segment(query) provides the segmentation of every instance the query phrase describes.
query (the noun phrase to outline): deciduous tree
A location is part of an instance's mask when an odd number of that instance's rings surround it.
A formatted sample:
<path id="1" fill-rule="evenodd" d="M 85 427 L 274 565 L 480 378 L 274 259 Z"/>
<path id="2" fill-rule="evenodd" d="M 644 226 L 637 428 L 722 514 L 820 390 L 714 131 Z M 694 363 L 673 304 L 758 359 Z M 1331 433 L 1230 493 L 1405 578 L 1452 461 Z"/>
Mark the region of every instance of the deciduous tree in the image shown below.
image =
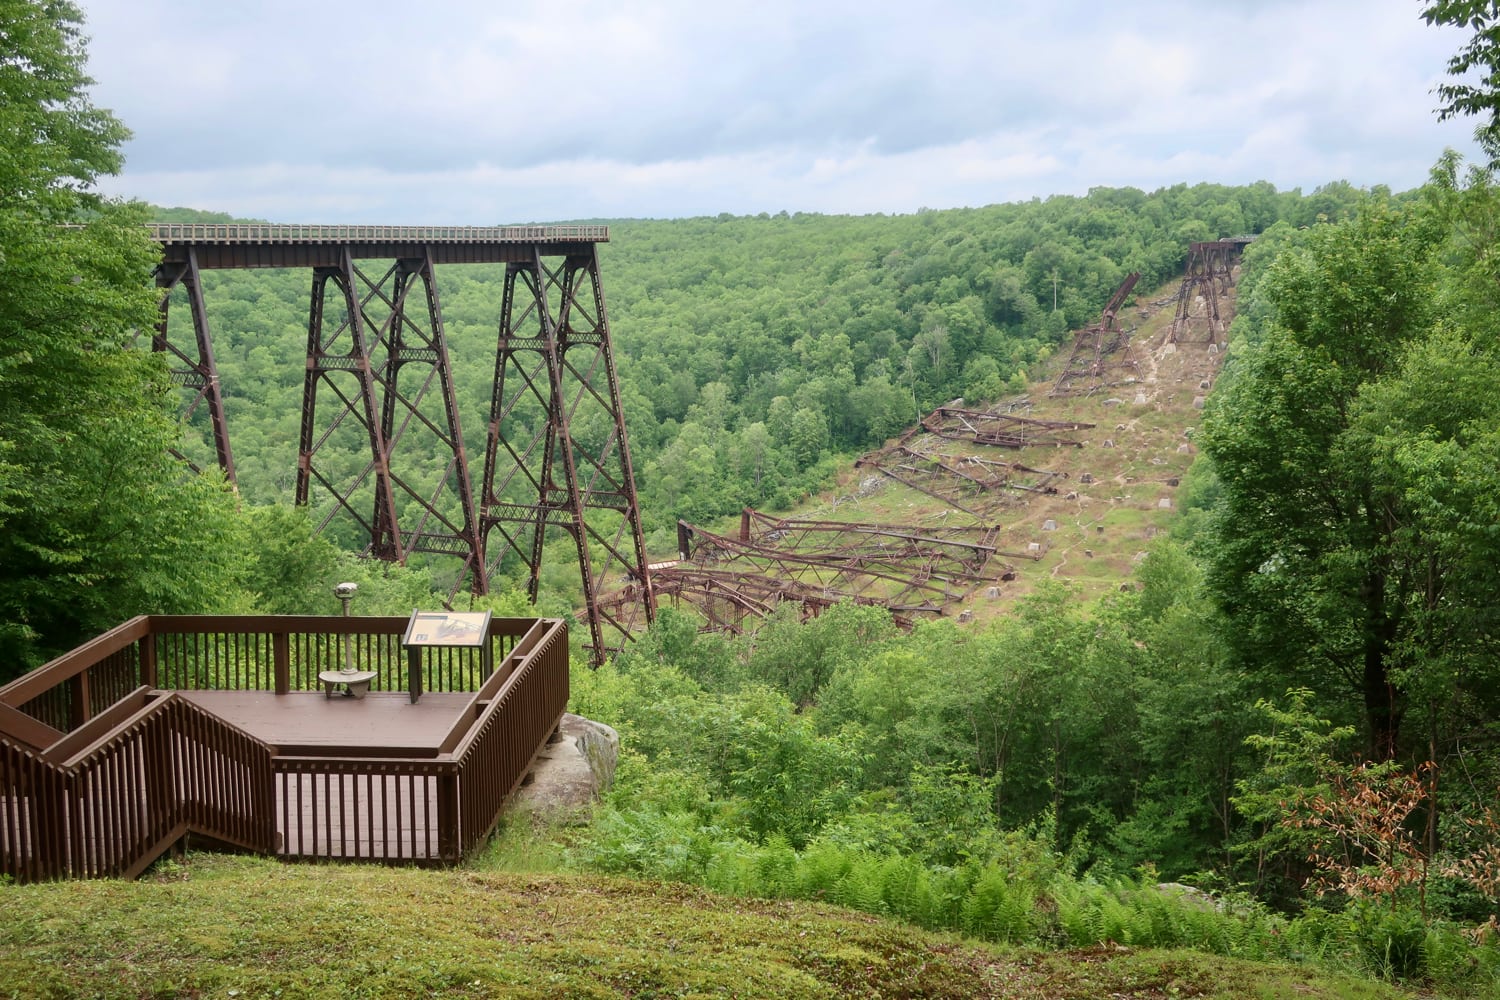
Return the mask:
<path id="1" fill-rule="evenodd" d="M 1443 702 L 1462 688 L 1493 689 L 1488 637 L 1495 545 L 1484 528 L 1497 482 L 1491 453 L 1496 423 L 1496 370 L 1491 349 L 1471 335 L 1437 324 L 1438 288 L 1453 284 L 1438 265 L 1446 231 L 1433 213 L 1375 202 L 1348 224 L 1315 226 L 1302 249 L 1282 252 L 1261 291 L 1276 308 L 1276 320 L 1264 340 L 1239 359 L 1205 422 L 1203 442 L 1217 470 L 1222 489 L 1210 560 L 1209 583 L 1234 626 L 1230 638 L 1244 663 L 1335 697 L 1355 695 L 1366 724 L 1369 757 L 1386 760 L 1400 752 L 1401 723 L 1414 699 Z"/>
<path id="2" fill-rule="evenodd" d="M 168 374 L 159 360 L 131 347 L 131 338 L 154 322 L 156 294 L 149 279 L 157 254 L 138 209 L 106 203 L 91 192 L 94 179 L 119 167 L 118 146 L 127 133 L 116 119 L 88 102 L 80 12 L 63 0 L 0 0 L 0 199 L 0 385 L 0 680 L 132 614 L 147 611 L 193 611 L 234 599 L 232 559 L 239 543 L 232 496 L 218 479 L 192 477 L 166 453 L 176 434 Z"/>

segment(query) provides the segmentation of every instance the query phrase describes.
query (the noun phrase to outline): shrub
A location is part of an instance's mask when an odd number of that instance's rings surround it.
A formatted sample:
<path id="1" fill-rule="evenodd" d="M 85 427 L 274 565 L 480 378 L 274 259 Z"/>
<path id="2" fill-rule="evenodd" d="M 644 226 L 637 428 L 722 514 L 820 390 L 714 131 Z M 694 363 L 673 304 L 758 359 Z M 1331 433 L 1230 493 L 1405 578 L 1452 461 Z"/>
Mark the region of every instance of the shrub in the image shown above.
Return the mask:
<path id="1" fill-rule="evenodd" d="M 1420 913 L 1407 909 L 1387 909 L 1379 906 L 1360 904 L 1347 912 L 1360 956 L 1369 971 L 1380 978 L 1403 981 L 1421 977 L 1426 972 L 1426 960 L 1428 928 Z"/>

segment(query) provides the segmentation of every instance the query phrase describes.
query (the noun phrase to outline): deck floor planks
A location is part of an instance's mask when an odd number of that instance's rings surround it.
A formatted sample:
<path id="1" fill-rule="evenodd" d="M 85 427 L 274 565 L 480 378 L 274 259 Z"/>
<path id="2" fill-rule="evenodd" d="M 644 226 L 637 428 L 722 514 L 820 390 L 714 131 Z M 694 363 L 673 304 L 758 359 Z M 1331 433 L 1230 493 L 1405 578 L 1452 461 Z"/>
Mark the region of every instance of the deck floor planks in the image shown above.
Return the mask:
<path id="1" fill-rule="evenodd" d="M 271 692 L 186 690 L 178 695 L 288 755 L 304 749 L 322 755 L 348 748 L 351 756 L 433 757 L 463 710 L 473 700 L 473 693 L 426 693 L 413 705 L 405 692 L 371 692 L 362 698 L 326 697 L 320 692 L 292 692 L 281 696 Z"/>

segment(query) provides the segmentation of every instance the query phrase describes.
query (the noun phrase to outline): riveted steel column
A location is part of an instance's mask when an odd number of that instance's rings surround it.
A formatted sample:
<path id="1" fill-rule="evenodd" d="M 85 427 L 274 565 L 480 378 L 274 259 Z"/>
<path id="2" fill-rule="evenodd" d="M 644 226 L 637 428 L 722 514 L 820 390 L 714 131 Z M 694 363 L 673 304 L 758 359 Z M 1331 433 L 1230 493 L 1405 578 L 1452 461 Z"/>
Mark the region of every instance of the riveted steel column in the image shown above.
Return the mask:
<path id="1" fill-rule="evenodd" d="M 360 301 L 354 293 L 355 271 L 348 247 L 344 247 L 339 266 L 314 268 L 309 319 L 307 356 L 295 502 L 303 506 L 310 502 L 312 481 L 324 487 L 336 502 L 320 521 L 321 530 L 340 509 L 350 513 L 366 530 L 371 554 L 390 561 L 405 562 L 391 485 L 389 451 L 379 416 L 380 398 Z M 351 416 L 366 432 L 372 457 L 364 472 L 351 483 L 335 482 L 316 460 L 334 429 Z M 330 281 L 342 294 L 348 319 L 331 331 L 327 330 L 326 303 Z M 325 385 L 341 404 L 321 425 L 317 418 L 319 387 Z M 373 508 L 367 515 L 354 504 L 354 493 L 372 473 L 374 478 Z M 356 388 L 352 397 L 343 392 L 332 376 L 341 372 L 352 374 Z M 347 349 L 341 352 L 334 347 L 347 331 Z"/>
<path id="2" fill-rule="evenodd" d="M 381 430 L 391 456 L 393 485 L 403 491 L 402 503 L 409 516 L 401 534 L 405 551 L 460 556 L 464 563 L 449 592 L 451 598 L 468 581 L 474 594 L 487 593 L 487 575 L 481 552 L 479 524 L 461 428 L 430 249 L 421 257 L 399 258 L 388 276 L 391 287 L 389 319 L 379 333 L 386 359 L 378 378 L 383 390 Z M 437 450 L 449 456 L 445 473 L 432 496 L 417 494 L 397 471 L 398 458 L 410 433 L 436 438 Z M 429 391 L 438 391 L 442 413 L 429 412 L 423 405 Z M 422 310 L 407 307 L 413 290 L 420 288 L 425 304 L 425 329 Z M 385 298 L 384 281 L 371 289 L 369 298 Z M 420 447 L 407 447 L 407 451 L 421 451 Z M 446 491 L 452 495 L 443 503 Z"/>
<path id="3" fill-rule="evenodd" d="M 563 528 L 575 542 L 590 629 L 590 646 L 595 665 L 655 616 L 655 602 L 646 564 L 638 506 L 595 250 L 571 252 L 551 268 L 538 248 L 531 260 L 508 265 L 502 311 L 481 504 L 481 533 L 486 547 L 494 531 L 503 544 L 485 553 L 492 574 L 507 556 L 518 556 L 528 568 L 528 593 L 535 601 L 547 527 Z M 603 585 L 616 576 L 639 596 L 639 601 L 601 603 Z M 585 442 L 577 433 L 579 415 L 589 414 L 596 438 Z M 624 607 L 643 609 L 644 621 L 637 622 L 619 610 Z"/>
<path id="4" fill-rule="evenodd" d="M 237 480 L 224 412 L 220 380 L 215 361 L 203 297 L 197 255 L 194 248 L 187 248 L 185 259 L 159 264 L 156 273 L 156 284 L 163 292 L 159 305 L 159 318 L 153 340 L 153 351 L 170 353 L 178 362 L 170 369 L 175 382 L 196 392 L 183 414 L 184 421 L 189 420 L 200 405 L 207 404 L 218 464 L 231 485 Z M 196 359 L 172 344 L 168 334 L 168 321 L 171 293 L 178 285 L 182 286 L 188 298 L 196 345 Z M 194 464 L 179 452 L 173 453 L 199 471 Z"/>

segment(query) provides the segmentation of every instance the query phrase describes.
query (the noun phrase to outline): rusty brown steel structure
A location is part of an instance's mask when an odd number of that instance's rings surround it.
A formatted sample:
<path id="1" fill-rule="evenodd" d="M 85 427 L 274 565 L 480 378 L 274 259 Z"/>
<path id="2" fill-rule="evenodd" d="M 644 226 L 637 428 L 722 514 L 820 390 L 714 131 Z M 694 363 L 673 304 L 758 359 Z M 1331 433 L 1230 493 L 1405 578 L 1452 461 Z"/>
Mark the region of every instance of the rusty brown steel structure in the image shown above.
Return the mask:
<path id="1" fill-rule="evenodd" d="M 1053 421 L 1017 416 L 1012 413 L 970 409 L 958 406 L 944 406 L 936 409 L 923 418 L 922 427 L 929 433 L 942 438 L 995 447 L 1018 449 L 1033 447 L 1083 447 L 1083 442 L 1066 436 L 1061 432 L 1091 429 L 1095 424 L 1075 421 Z"/>
<path id="2" fill-rule="evenodd" d="M 961 600 L 987 579 L 1013 579 L 1014 569 L 1009 564 L 993 565 L 999 526 L 916 528 L 909 526 L 776 518 L 746 507 L 737 536 L 728 537 L 679 521 L 679 560 L 651 568 L 657 599 L 692 606 L 702 614 L 705 630 L 737 634 L 787 601 L 801 606 L 803 617 L 812 617 L 836 603 L 847 602 L 886 608 L 899 627 L 909 628 L 917 618 L 941 615 L 947 605 Z M 606 597 L 625 614 L 640 599 L 626 588 Z"/>
<path id="3" fill-rule="evenodd" d="M 164 261 L 156 271 L 156 284 L 163 291 L 158 307 L 159 317 L 152 345 L 154 351 L 168 354 L 173 358 L 170 371 L 175 382 L 192 391 L 193 395 L 184 410 L 184 421 L 190 420 L 201 406 L 206 405 L 218 463 L 227 481 L 236 484 L 236 474 L 224 411 L 221 389 L 204 300 L 196 246 L 188 245 L 171 260 Z M 187 298 L 193 323 L 194 341 L 192 354 L 169 339 L 168 315 L 173 289 L 182 288 Z M 197 472 L 202 470 L 186 456 L 174 449 L 173 453 Z"/>
<path id="4" fill-rule="evenodd" d="M 178 381 L 197 392 L 188 414 L 206 404 L 219 463 L 231 481 L 235 475 L 200 277 L 203 269 L 296 268 L 313 272 L 295 499 L 320 511 L 319 529 L 354 524 L 369 556 L 400 562 L 417 552 L 460 559 L 450 598 L 466 584 L 476 594 L 487 593 L 489 575 L 514 555 L 526 566 L 534 600 L 548 527 L 567 532 L 577 553 L 596 661 L 654 615 L 638 507 L 598 265 L 597 244 L 609 240 L 605 226 L 422 227 L 225 224 L 157 224 L 151 231 L 164 250 L 157 283 L 164 291 L 154 349 L 172 354 Z M 460 425 L 434 272 L 438 264 L 507 264 L 483 480 L 474 484 Z M 623 620 L 597 601 L 604 580 L 627 578 L 640 591 L 639 620 Z M 191 348 L 174 343 L 167 322 L 171 294 L 180 286 L 190 305 L 195 336 Z M 408 455 L 435 450 L 446 459 L 434 487 L 432 471 L 410 468 Z M 350 469 L 351 451 L 366 457 Z"/>
<path id="5" fill-rule="evenodd" d="M 1122 368 L 1134 370 L 1138 363 L 1129 350 L 1129 334 L 1116 325 L 1118 311 L 1140 278 L 1140 272 L 1132 272 L 1123 281 L 1106 305 L 1099 320 L 1076 334 L 1073 349 L 1062 371 L 1048 395 L 1053 397 L 1092 393 L 1105 385 L 1107 376 L 1113 371 Z"/>
<path id="6" fill-rule="evenodd" d="M 400 563 L 418 551 L 462 558 L 459 585 L 468 577 L 479 594 L 486 590 L 473 494 L 454 393 L 430 250 L 402 257 L 372 273 L 357 264 L 349 246 L 343 246 L 336 264 L 313 267 L 296 490 L 297 504 L 311 504 L 316 485 L 331 502 L 319 521 L 320 530 L 342 513 L 359 524 L 369 556 Z M 427 494 L 413 487 L 416 469 L 404 474 L 394 461 L 411 433 L 431 435 L 449 460 L 435 492 Z M 324 455 L 342 424 L 353 424 L 359 441 L 368 442 L 369 458 L 352 477 Z M 435 389 L 436 405 L 424 405 Z M 320 414 L 319 400 L 332 407 Z"/>
<path id="7" fill-rule="evenodd" d="M 1216 343 L 1226 331 L 1221 315 L 1219 297 L 1233 285 L 1233 268 L 1249 237 L 1207 242 L 1191 243 L 1183 281 L 1178 292 L 1176 310 L 1167 337 L 1168 343 Z M 1199 321 L 1203 326 L 1202 333 L 1195 333 L 1194 328 Z M 1201 311 L 1196 307 L 1200 298 L 1203 304 Z"/>
<path id="8" fill-rule="evenodd" d="M 560 620 L 492 618 L 486 649 L 427 648 L 415 662 L 400 642 L 407 618 L 141 616 L 0 688 L 0 874 L 23 883 L 70 877 L 135 877 L 188 835 L 276 857 L 435 865 L 457 863 L 480 846 L 561 720 L 568 698 L 567 629 Z M 364 699 L 329 699 L 319 692 L 319 673 L 350 663 L 377 675 Z M 405 691 L 418 674 L 429 706 L 410 703 Z"/>
<path id="9" fill-rule="evenodd" d="M 893 610 L 883 601 L 868 597 L 835 595 L 802 586 L 796 582 L 737 571 L 708 569 L 682 564 L 673 564 L 652 571 L 657 598 L 676 607 L 689 606 L 703 618 L 702 631 L 733 635 L 743 635 L 785 602 L 798 605 L 804 620 L 814 617 L 836 603 L 847 600 L 860 605 L 886 608 L 895 626 L 909 631 L 916 622 L 912 615 Z M 620 600 L 629 600 L 625 595 L 617 595 Z"/>
<path id="10" fill-rule="evenodd" d="M 976 455 L 949 455 L 919 447 L 912 439 L 918 429 L 913 429 L 891 446 L 859 457 L 854 467 L 869 469 L 982 521 L 988 519 L 998 508 L 1015 503 L 1028 494 L 1054 494 L 1059 492 L 1053 482 L 1065 474 L 989 459 Z"/>
<path id="11" fill-rule="evenodd" d="M 544 542 L 551 529 L 568 535 L 576 551 L 589 612 L 589 646 L 595 666 L 655 618 L 656 603 L 645 548 L 596 249 L 592 246 L 575 247 L 556 261 L 548 260 L 539 245 L 530 255 L 507 265 L 480 507 L 483 536 L 500 540 L 489 555 L 491 570 L 513 555 L 528 568 L 528 595 L 537 597 Z M 622 585 L 632 600 L 607 600 L 600 596 L 608 583 Z"/>

